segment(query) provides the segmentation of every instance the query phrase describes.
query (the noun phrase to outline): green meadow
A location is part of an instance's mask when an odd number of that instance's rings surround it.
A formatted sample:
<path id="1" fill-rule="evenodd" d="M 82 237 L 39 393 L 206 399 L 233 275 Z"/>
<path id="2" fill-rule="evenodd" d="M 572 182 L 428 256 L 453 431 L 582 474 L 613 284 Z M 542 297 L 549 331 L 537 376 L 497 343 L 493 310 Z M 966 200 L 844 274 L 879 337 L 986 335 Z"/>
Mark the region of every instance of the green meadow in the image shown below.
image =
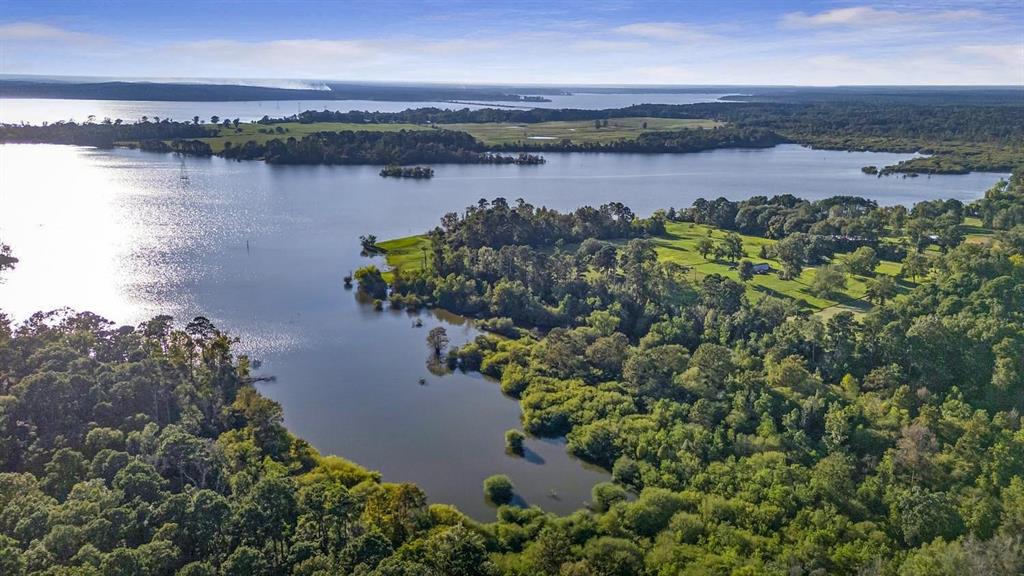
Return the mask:
<path id="1" fill-rule="evenodd" d="M 218 130 L 218 136 L 198 139 L 208 143 L 215 153 L 222 151 L 227 142 L 231 142 L 232 146 L 240 146 L 249 141 L 263 143 L 273 139 L 285 139 L 292 137 L 299 139 L 307 135 L 318 132 L 367 131 L 380 131 L 393 132 L 403 130 L 420 130 L 431 129 L 427 126 L 412 124 L 374 124 L 352 123 L 299 123 L 295 122 L 266 125 L 253 123 L 240 124 L 238 128 L 208 125 L 207 127 Z M 282 131 L 278 132 L 279 127 Z"/>
<path id="2" fill-rule="evenodd" d="M 814 295 L 810 289 L 816 273 L 813 267 L 805 268 L 799 277 L 789 280 L 780 279 L 777 273 L 783 266 L 778 260 L 759 257 L 761 246 L 775 244 L 775 240 L 739 234 L 743 244 L 744 258 L 755 264 L 766 263 L 772 267 L 772 272 L 755 275 L 746 285 L 748 298 L 755 299 L 767 295 L 794 300 L 804 308 L 829 315 L 842 310 L 849 310 L 859 314 L 867 311 L 872 305 L 864 299 L 869 277 L 847 274 L 847 286 L 838 299 L 832 300 Z M 709 238 L 717 242 L 723 239 L 729 232 L 699 224 L 671 222 L 666 224 L 666 234 L 652 239 L 661 260 L 674 262 L 687 267 L 689 277 L 696 282 L 708 275 L 716 273 L 740 282 L 738 271 L 733 263 L 715 259 L 711 254 L 706 259 L 697 251 L 697 242 L 702 238 Z M 901 267 L 900 263 L 882 260 L 875 273 L 897 277 L 898 292 L 903 295 L 915 285 L 907 280 L 898 278 Z M 841 262 L 843 255 L 837 254 L 835 258 Z"/>
<path id="3" fill-rule="evenodd" d="M 595 121 L 557 121 L 527 124 L 503 123 L 479 123 L 445 124 L 439 126 L 447 129 L 468 132 L 484 144 L 490 146 L 500 146 L 524 143 L 541 143 L 545 141 L 558 142 L 562 140 L 569 140 L 576 144 L 601 143 L 633 139 L 643 132 L 671 131 L 700 128 L 712 128 L 721 124 L 713 120 L 693 119 L 676 119 L 641 117 L 639 118 L 610 118 L 607 126 L 595 127 Z"/>
<path id="4" fill-rule="evenodd" d="M 229 141 L 232 146 L 240 146 L 249 141 L 263 143 L 276 138 L 281 139 L 292 137 L 298 139 L 316 132 L 425 130 L 441 128 L 468 133 L 485 145 L 495 146 L 552 141 L 570 140 L 575 144 L 594 143 L 604 143 L 625 139 L 635 139 L 641 132 L 670 131 L 699 128 L 712 128 L 721 124 L 712 120 L 690 119 L 642 118 L 608 118 L 608 125 L 597 128 L 593 121 L 558 121 L 529 124 L 497 123 L 471 123 L 430 125 L 405 123 L 337 123 L 333 122 L 303 123 L 293 122 L 267 125 L 254 123 L 239 124 L 238 128 L 208 124 L 207 127 L 217 131 L 217 135 L 199 140 L 209 143 L 215 153 L 221 152 Z"/>

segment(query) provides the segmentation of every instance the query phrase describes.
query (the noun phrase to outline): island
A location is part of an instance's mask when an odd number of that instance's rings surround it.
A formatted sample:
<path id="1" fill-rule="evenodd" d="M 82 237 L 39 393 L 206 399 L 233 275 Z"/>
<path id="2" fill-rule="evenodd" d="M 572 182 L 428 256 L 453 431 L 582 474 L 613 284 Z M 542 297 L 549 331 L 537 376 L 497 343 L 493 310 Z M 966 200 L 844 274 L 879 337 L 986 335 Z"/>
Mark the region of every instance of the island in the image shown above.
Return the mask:
<path id="1" fill-rule="evenodd" d="M 393 164 L 383 168 L 379 173 L 381 177 L 387 177 L 417 179 L 431 179 L 434 175 L 434 171 L 431 167 L 417 166 L 402 166 Z"/>

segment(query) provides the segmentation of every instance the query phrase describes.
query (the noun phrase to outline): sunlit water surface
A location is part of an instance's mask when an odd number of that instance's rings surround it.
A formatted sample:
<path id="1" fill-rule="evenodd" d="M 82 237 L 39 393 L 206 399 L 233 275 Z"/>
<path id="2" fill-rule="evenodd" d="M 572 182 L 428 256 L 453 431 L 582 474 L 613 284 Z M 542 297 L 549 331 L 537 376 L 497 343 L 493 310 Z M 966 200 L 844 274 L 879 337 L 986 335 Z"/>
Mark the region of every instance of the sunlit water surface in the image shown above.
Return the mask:
<path id="1" fill-rule="evenodd" d="M 0 145 L 0 239 L 12 246 L 21 263 L 0 282 L 0 309 L 21 321 L 35 311 L 67 306 L 131 324 L 165 312 L 183 321 L 201 313 L 242 339 L 242 348 L 264 362 L 262 371 L 278 378 L 261 391 L 283 404 L 287 427 L 326 453 L 337 453 L 383 473 L 386 480 L 417 482 L 435 502 L 450 502 L 479 519 L 493 518 L 493 510 L 482 499 L 481 480 L 494 473 L 508 473 L 524 501 L 562 514 L 578 508 L 589 496 L 590 487 L 609 476 L 566 455 L 563 441 L 529 439 L 527 459 L 509 456 L 503 452 L 503 432 L 520 426 L 518 404 L 477 374 L 432 375 L 427 368 L 426 330 L 445 325 L 456 345 L 478 334 L 461 319 L 424 312 L 420 329 L 406 312 L 374 312 L 342 287 L 341 277 L 367 261 L 358 255 L 358 235 L 372 233 L 384 239 L 427 230 L 444 214 L 487 197 L 519 198 L 562 210 L 619 199 L 645 215 L 658 208 L 689 206 L 697 196 L 741 198 L 754 194 L 790 193 L 810 198 L 852 193 L 890 204 L 938 198 L 977 199 L 1001 175 L 985 174 L 909 179 L 867 177 L 859 172 L 864 164 L 888 165 L 908 155 L 814 151 L 791 145 L 765 150 L 728 150 L 682 155 L 549 154 L 546 166 L 435 166 L 436 177 L 426 182 L 379 178 L 377 167 L 274 166 L 130 151 L 43 145 Z"/>

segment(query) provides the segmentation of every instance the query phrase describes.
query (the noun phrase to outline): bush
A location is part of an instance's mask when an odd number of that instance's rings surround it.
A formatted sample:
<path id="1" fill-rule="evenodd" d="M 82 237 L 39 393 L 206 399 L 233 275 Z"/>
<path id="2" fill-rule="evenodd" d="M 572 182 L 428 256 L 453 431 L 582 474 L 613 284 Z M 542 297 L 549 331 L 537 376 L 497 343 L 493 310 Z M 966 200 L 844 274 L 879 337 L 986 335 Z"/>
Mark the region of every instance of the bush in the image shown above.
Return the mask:
<path id="1" fill-rule="evenodd" d="M 485 497 L 491 502 L 498 505 L 507 504 L 511 502 L 514 494 L 514 487 L 510 479 L 505 475 L 495 475 L 485 479 L 483 485 Z"/>
<path id="2" fill-rule="evenodd" d="M 368 265 L 355 271 L 354 276 L 358 283 L 358 290 L 376 299 L 382 300 L 386 298 L 388 286 L 379 269 L 373 265 Z"/>
<path id="3" fill-rule="evenodd" d="M 511 453 L 519 455 L 523 455 L 524 451 L 524 445 L 525 435 L 520 431 L 516 429 L 510 429 L 505 434 L 506 450 Z"/>

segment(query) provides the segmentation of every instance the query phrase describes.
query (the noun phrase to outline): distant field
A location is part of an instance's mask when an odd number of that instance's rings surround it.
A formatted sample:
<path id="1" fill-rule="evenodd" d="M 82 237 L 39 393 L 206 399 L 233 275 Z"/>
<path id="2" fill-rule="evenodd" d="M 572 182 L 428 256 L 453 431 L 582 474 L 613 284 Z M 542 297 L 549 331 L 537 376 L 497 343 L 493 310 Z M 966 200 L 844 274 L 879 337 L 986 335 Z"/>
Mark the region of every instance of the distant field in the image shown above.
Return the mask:
<path id="1" fill-rule="evenodd" d="M 238 129 L 209 126 L 220 131 L 217 137 L 199 139 L 209 143 L 214 152 L 219 152 L 223 149 L 226 142 L 231 142 L 233 146 L 242 145 L 249 141 L 255 141 L 261 143 L 277 138 L 284 139 L 291 137 L 299 139 L 306 135 L 317 132 L 364 131 L 381 131 L 420 130 L 431 129 L 427 126 L 411 124 L 371 124 L 349 123 L 286 123 L 267 125 L 248 123 L 239 125 Z M 276 132 L 277 128 L 281 128 L 282 133 Z"/>
<path id="2" fill-rule="evenodd" d="M 546 141 L 556 142 L 566 138 L 577 144 L 590 143 L 603 143 L 623 139 L 633 139 L 643 132 L 680 130 L 698 128 L 712 128 L 721 124 L 717 121 L 698 119 L 634 118 L 613 118 L 608 120 L 608 125 L 596 129 L 594 121 L 558 121 L 530 124 L 496 123 L 477 123 L 445 124 L 440 126 L 448 129 L 468 132 L 483 143 L 490 146 L 523 143 L 542 143 Z"/>
<path id="3" fill-rule="evenodd" d="M 861 315 L 872 307 L 864 298 L 869 277 L 847 274 L 847 288 L 839 299 L 833 300 L 819 297 L 809 292 L 815 273 L 814 267 L 805 268 L 800 277 L 792 280 L 781 280 L 776 273 L 782 266 L 777 260 L 758 258 L 761 245 L 772 245 L 777 241 L 753 236 L 741 235 L 746 259 L 754 263 L 769 263 L 774 271 L 767 274 L 756 275 L 746 284 L 748 298 L 755 299 L 767 295 L 794 300 L 806 309 L 827 316 L 846 309 Z M 738 281 L 738 271 L 727 262 L 703 258 L 695 247 L 699 239 L 709 237 L 717 242 L 726 236 L 726 231 L 699 224 L 670 222 L 666 226 L 666 234 L 652 239 L 660 260 L 675 262 L 688 268 L 687 277 L 696 283 L 709 274 L 717 273 Z M 429 242 L 425 236 L 417 235 L 382 242 L 378 244 L 387 251 L 386 258 L 389 269 L 419 270 L 424 260 L 424 249 L 429 249 Z M 915 285 L 911 280 L 898 278 L 902 263 L 882 260 L 875 275 L 889 275 L 897 279 L 898 298 L 909 292 Z M 992 232 L 982 227 L 977 219 L 968 218 L 964 224 L 968 242 L 989 242 Z M 837 254 L 837 260 L 841 260 L 844 254 Z"/>
<path id="4" fill-rule="evenodd" d="M 562 121 L 531 124 L 484 123 L 444 124 L 434 126 L 417 124 L 325 123 L 286 123 L 266 125 L 252 123 L 240 124 L 237 129 L 210 125 L 206 127 L 218 130 L 218 136 L 199 139 L 208 143 L 215 153 L 222 151 L 228 141 L 234 146 L 240 146 L 251 140 L 261 143 L 277 138 L 282 139 L 292 137 L 299 139 L 306 135 L 317 132 L 426 130 L 436 127 L 469 133 L 485 145 L 492 146 L 531 142 L 557 141 L 568 139 L 575 143 L 601 143 L 624 139 L 633 139 L 643 132 L 679 130 L 697 128 L 712 128 L 721 124 L 713 120 L 649 118 L 616 118 L 608 120 L 608 127 L 595 128 L 593 121 Z"/>

